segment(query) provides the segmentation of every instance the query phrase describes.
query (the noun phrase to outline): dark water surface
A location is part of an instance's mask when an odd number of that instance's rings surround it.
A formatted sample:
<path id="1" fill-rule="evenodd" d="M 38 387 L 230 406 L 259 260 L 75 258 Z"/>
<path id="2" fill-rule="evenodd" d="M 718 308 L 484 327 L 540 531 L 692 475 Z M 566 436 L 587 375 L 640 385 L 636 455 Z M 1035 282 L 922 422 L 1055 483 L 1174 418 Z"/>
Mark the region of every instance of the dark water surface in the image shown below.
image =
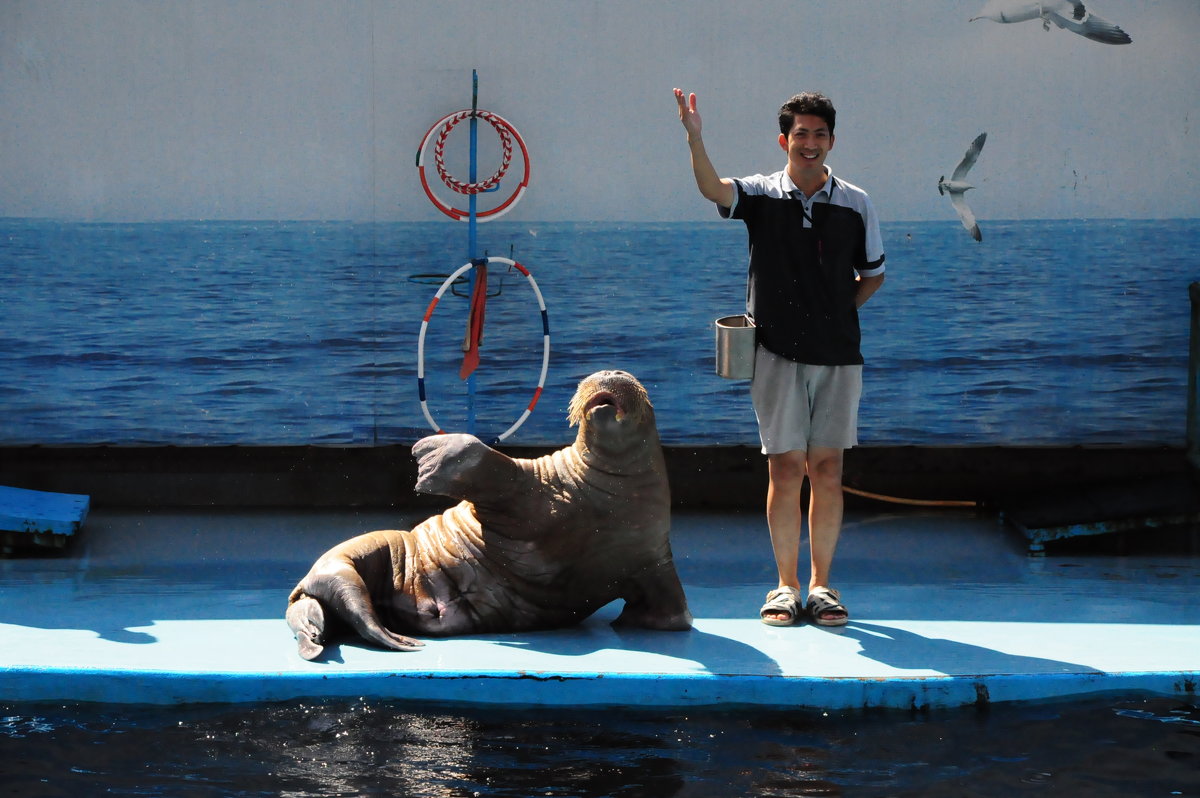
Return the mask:
<path id="1" fill-rule="evenodd" d="M 107 705 L 0 705 L 0 796 L 154 795 L 159 796 L 659 796 L 1164 796 L 1200 794 L 1200 708 L 1197 701 L 1127 695 L 925 712 L 887 710 L 863 712 L 695 710 L 660 711 L 479 708 L 421 708 L 371 701 L 234 706 L 134 707 Z"/>

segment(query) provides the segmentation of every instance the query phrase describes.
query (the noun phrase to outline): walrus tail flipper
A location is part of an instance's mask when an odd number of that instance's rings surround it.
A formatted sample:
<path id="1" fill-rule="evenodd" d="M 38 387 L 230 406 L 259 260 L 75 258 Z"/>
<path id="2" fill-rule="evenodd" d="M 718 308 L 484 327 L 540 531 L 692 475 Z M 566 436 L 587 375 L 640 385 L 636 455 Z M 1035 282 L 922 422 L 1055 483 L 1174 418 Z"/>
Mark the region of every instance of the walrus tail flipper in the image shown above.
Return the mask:
<path id="1" fill-rule="evenodd" d="M 424 646 L 423 642 L 393 632 L 386 628 L 380 620 L 375 610 L 368 589 L 357 571 L 347 564 L 320 574 L 309 588 L 309 592 L 316 592 L 322 599 L 327 609 L 349 624 L 359 636 L 368 641 L 388 649 L 402 651 L 418 650 Z"/>
<path id="2" fill-rule="evenodd" d="M 286 615 L 286 619 L 294 634 L 297 641 L 299 655 L 306 660 L 314 660 L 324 651 L 325 635 L 325 620 L 323 606 L 314 598 L 303 595 L 289 605 Z"/>
<path id="3" fill-rule="evenodd" d="M 424 642 L 392 632 L 381 624 L 372 609 L 369 615 L 359 614 L 344 616 L 362 638 L 388 649 L 400 651 L 415 651 L 424 647 Z"/>

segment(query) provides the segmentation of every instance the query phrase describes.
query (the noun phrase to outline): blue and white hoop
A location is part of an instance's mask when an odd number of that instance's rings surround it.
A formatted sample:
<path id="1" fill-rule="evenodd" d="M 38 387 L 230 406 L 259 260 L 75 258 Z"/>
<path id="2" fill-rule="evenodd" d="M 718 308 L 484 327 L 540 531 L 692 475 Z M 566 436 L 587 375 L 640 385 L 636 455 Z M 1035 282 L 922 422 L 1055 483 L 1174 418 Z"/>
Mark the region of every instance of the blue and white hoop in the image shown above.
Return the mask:
<path id="1" fill-rule="evenodd" d="M 539 379 L 531 401 L 516 422 L 490 443 L 495 444 L 503 441 L 519 428 L 531 414 L 542 393 L 548 370 L 550 347 L 550 335 L 547 310 L 543 296 L 532 274 L 521 264 L 509 258 L 497 257 L 488 257 L 481 260 L 489 264 L 502 264 L 516 269 L 526 277 L 537 299 L 543 327 L 543 354 Z M 425 339 L 430 319 L 441 298 L 449 287 L 462 275 L 475 266 L 477 262 L 468 262 L 447 277 L 431 301 L 424 315 L 419 333 L 417 370 L 418 390 L 421 409 L 431 428 L 438 434 L 445 434 L 432 415 L 428 406 L 425 383 L 424 358 Z"/>

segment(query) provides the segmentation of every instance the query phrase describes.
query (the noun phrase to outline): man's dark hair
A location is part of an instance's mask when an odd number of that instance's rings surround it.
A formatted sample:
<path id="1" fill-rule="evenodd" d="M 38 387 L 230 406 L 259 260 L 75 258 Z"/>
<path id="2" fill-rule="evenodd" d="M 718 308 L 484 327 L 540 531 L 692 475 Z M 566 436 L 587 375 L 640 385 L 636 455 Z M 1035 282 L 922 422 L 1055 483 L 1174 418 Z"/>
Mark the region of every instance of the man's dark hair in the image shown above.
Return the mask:
<path id="1" fill-rule="evenodd" d="M 797 115 L 816 115 L 826 122 L 830 136 L 834 134 L 836 111 L 830 99 L 819 92 L 805 92 L 796 95 L 789 99 L 779 110 L 779 123 L 781 133 L 786 136 L 790 133 Z"/>

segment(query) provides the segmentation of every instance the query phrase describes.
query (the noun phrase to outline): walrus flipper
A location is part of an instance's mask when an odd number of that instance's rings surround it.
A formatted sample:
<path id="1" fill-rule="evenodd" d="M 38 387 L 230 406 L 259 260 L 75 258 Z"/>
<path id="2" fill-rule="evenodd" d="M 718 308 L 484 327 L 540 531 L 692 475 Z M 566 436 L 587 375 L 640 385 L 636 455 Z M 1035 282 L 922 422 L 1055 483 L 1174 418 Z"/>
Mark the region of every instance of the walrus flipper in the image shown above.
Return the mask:
<path id="1" fill-rule="evenodd" d="M 286 619 L 297 641 L 299 655 L 306 660 L 314 660 L 323 653 L 326 641 L 325 619 L 323 607 L 318 600 L 308 596 L 302 596 L 289 605 L 286 615 Z"/>
<path id="2" fill-rule="evenodd" d="M 512 458 L 490 447 L 472 435 L 458 433 L 433 435 L 417 441 L 411 449 L 418 462 L 418 478 L 414 488 L 415 492 L 447 496 L 455 499 L 482 502 L 530 489 L 529 478 Z"/>
<path id="3" fill-rule="evenodd" d="M 632 582 L 625 597 L 625 606 L 620 615 L 612 622 L 613 626 L 637 627 L 665 631 L 686 631 L 692 628 L 692 616 L 688 607 L 685 594 L 674 566 L 673 560 L 669 558 L 652 566 L 637 576 Z"/>
<path id="4" fill-rule="evenodd" d="M 337 619 L 344 622 L 365 640 L 391 650 L 404 651 L 418 650 L 424 646 L 423 642 L 393 632 L 385 627 L 378 617 L 368 590 L 359 573 L 347 563 L 332 563 L 313 571 L 293 593 L 293 600 L 288 609 L 287 619 L 296 634 L 300 656 L 311 660 L 320 654 L 329 637 L 329 626 Z"/>
<path id="5" fill-rule="evenodd" d="M 425 646 L 423 642 L 393 632 L 385 627 L 376 613 L 373 602 L 367 587 L 358 571 L 348 565 L 341 565 L 329 573 L 337 575 L 335 579 L 331 580 L 332 586 L 322 597 L 328 607 L 351 626 L 363 639 L 388 649 L 402 651 L 415 651 Z"/>

